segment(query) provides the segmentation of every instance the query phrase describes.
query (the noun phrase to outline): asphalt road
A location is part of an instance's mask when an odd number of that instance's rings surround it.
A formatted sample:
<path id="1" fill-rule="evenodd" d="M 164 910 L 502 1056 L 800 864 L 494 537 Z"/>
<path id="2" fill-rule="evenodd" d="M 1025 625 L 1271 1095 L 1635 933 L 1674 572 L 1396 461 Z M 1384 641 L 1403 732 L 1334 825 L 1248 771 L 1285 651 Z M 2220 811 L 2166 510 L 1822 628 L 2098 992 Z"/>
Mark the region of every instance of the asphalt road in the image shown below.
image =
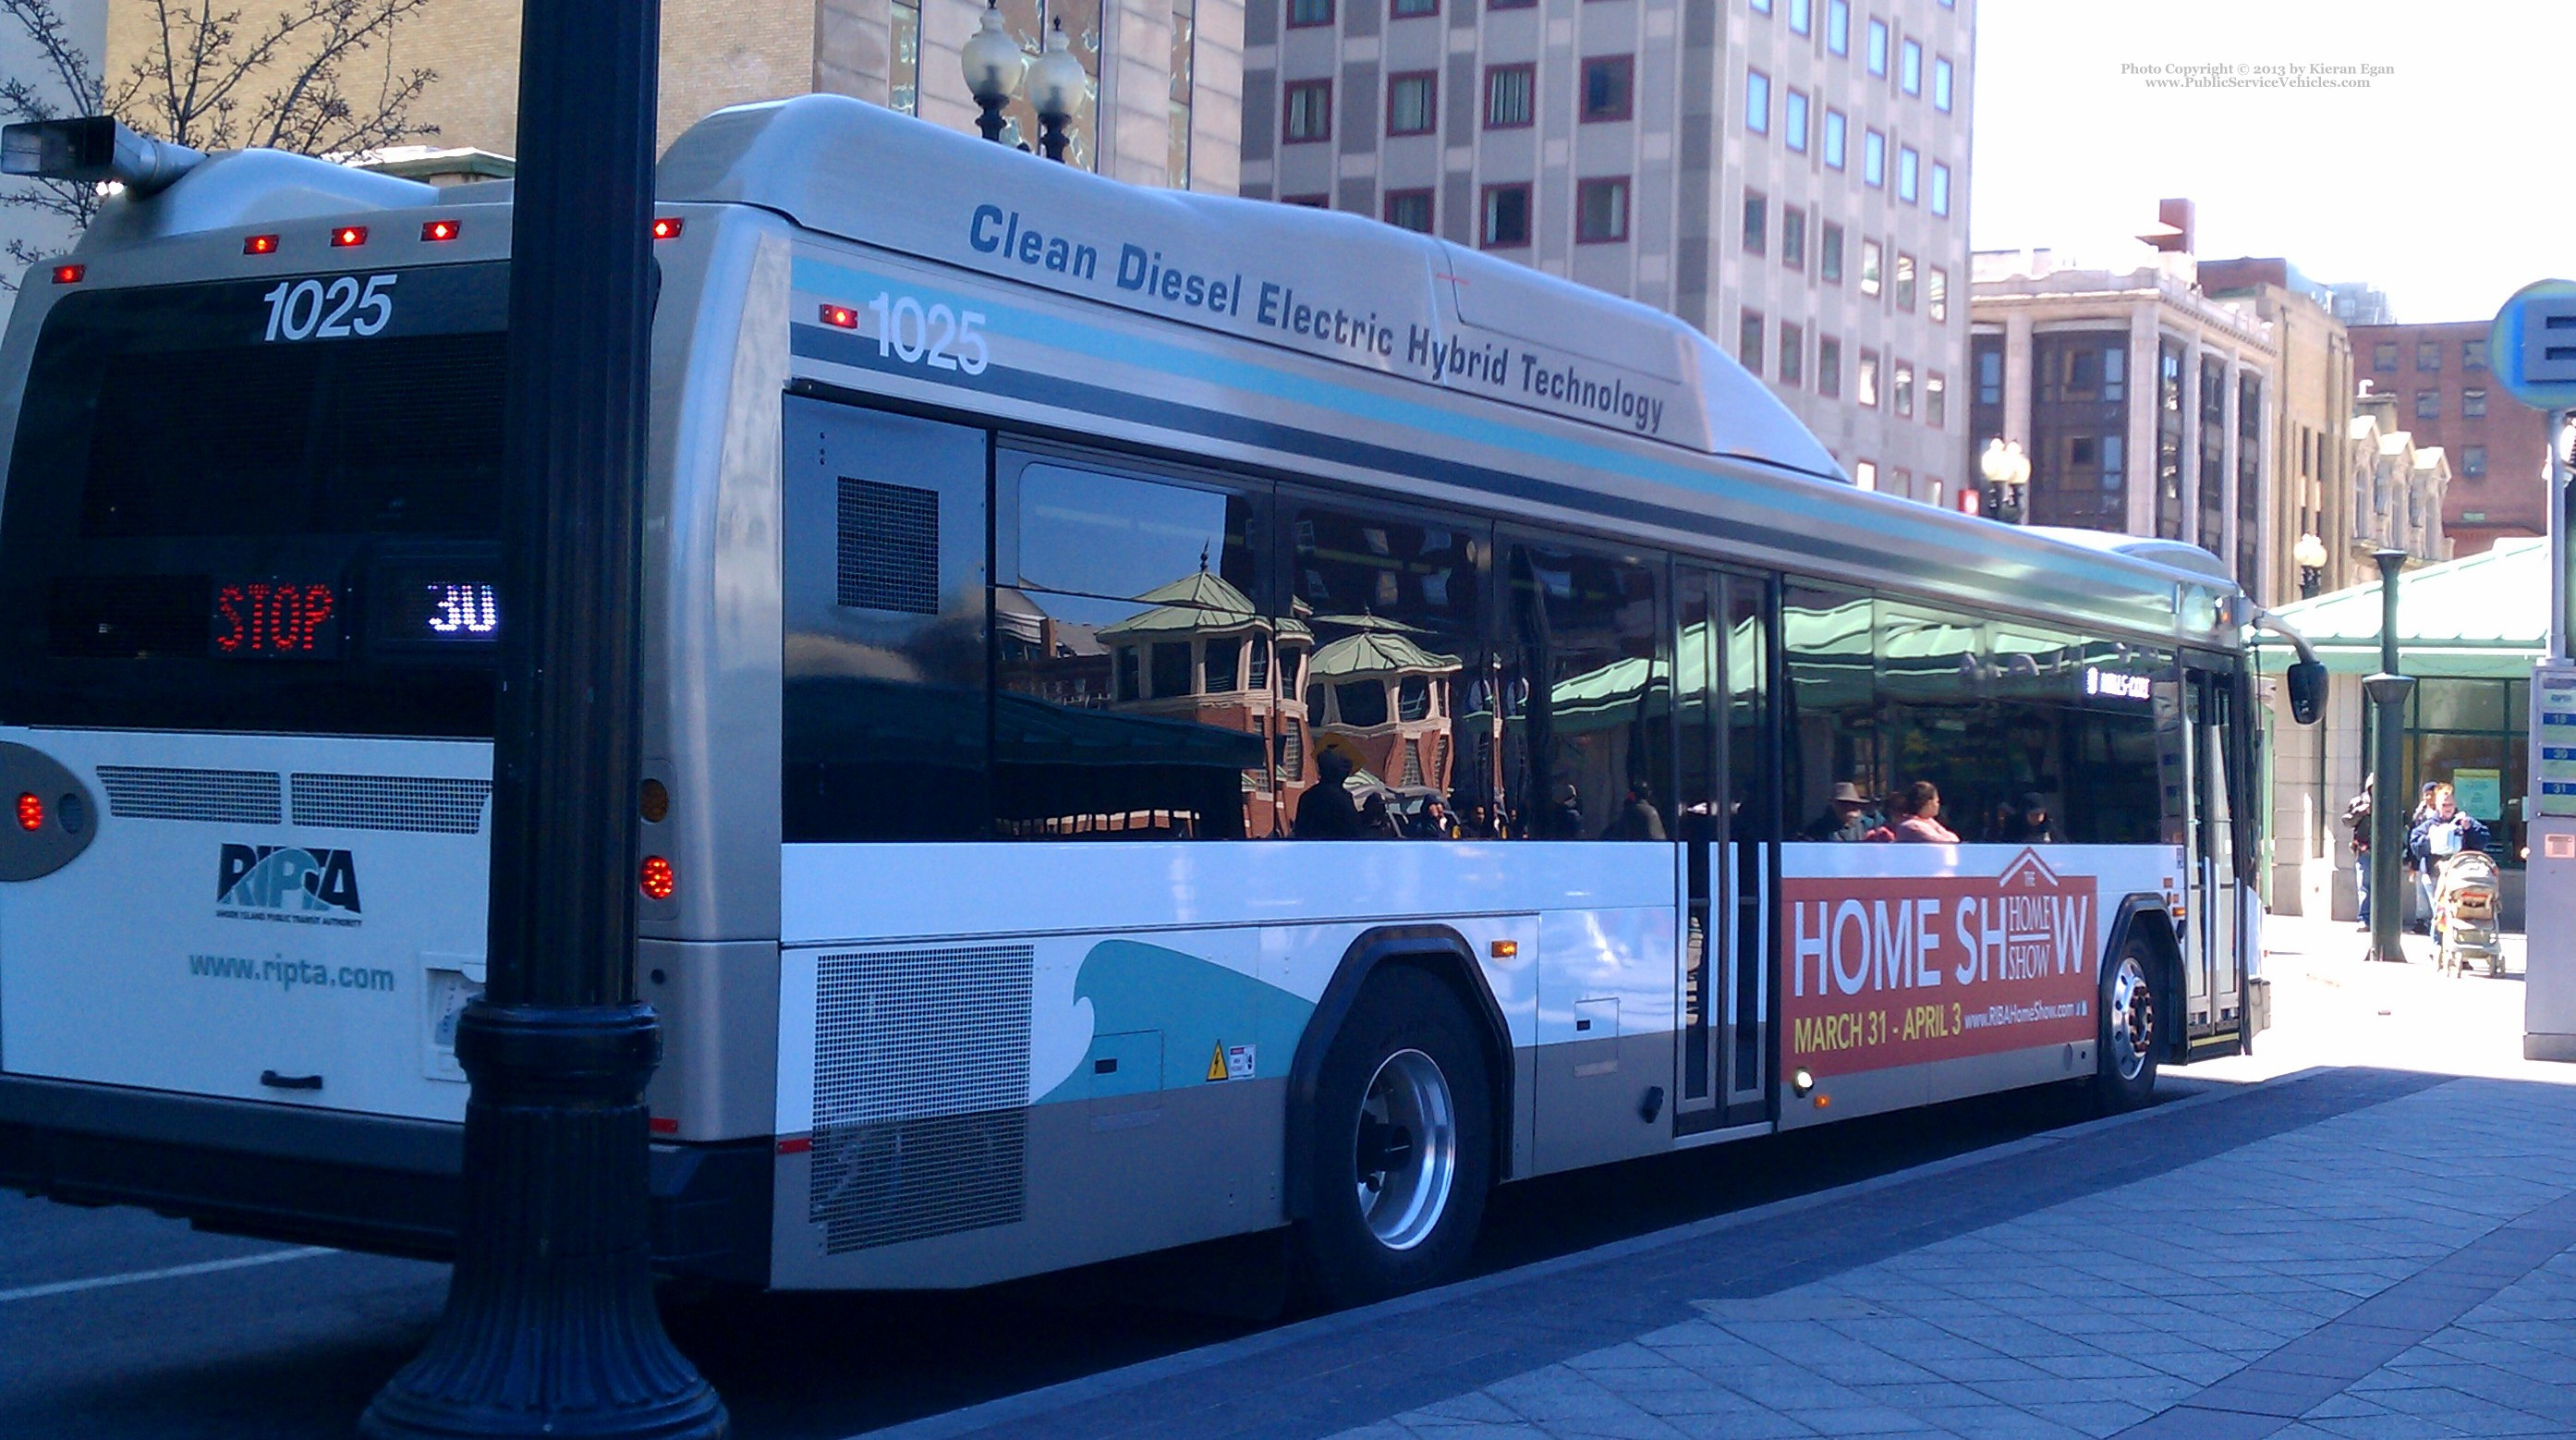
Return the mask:
<path id="1" fill-rule="evenodd" d="M 19 1437 L 344 1437 L 368 1398 L 425 1341 L 443 1303 L 446 1269 L 436 1265 L 210 1236 L 136 1210 L 84 1210 L 0 1195 L 0 1435 Z M 671 1332 L 725 1393 L 745 1440 L 827 1440 L 1243 1334 L 1264 1322 L 1171 1308 L 1159 1299 L 1257 1293 L 1263 1269 L 1256 1247 L 1234 1246 L 959 1294 L 820 1296 L 673 1295 L 665 1306 Z M 2074 1121 L 2084 1113 L 2059 1094 L 2032 1091 L 1525 1183 L 1497 1192 L 1475 1263 L 1480 1272 L 1508 1267 L 1994 1145 Z M 2208 1083 L 2169 1077 L 2158 1096 L 2174 1099 Z"/>

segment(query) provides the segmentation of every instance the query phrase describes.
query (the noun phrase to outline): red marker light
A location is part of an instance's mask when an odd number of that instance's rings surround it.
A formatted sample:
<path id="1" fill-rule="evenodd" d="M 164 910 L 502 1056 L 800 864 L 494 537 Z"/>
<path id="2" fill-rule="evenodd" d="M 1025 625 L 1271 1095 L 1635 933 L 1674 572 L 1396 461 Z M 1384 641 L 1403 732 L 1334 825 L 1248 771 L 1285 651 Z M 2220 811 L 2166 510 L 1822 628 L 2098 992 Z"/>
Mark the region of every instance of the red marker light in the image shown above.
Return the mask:
<path id="1" fill-rule="evenodd" d="M 650 856 L 643 861 L 639 873 L 639 887 L 646 897 L 657 901 L 670 899 L 676 891 L 675 874 L 671 863 L 662 856 Z"/>
<path id="2" fill-rule="evenodd" d="M 856 329 L 858 321 L 856 312 L 852 308 L 836 305 L 826 304 L 821 307 L 821 319 L 825 324 L 844 329 Z"/>
<path id="3" fill-rule="evenodd" d="M 334 247 L 344 248 L 360 246 L 366 243 L 369 233 L 367 227 L 359 226 L 346 226 L 335 229 L 332 233 L 330 244 Z"/>
<path id="4" fill-rule="evenodd" d="M 451 219 L 440 219 L 424 222 L 421 232 L 421 239 L 426 242 L 440 242 L 456 239 L 461 229 L 461 222 Z"/>
<path id="5" fill-rule="evenodd" d="M 52 283 L 62 285 L 79 283 L 84 279 L 86 271 L 84 265 L 74 264 L 63 264 L 52 269 Z"/>
<path id="6" fill-rule="evenodd" d="M 35 793 L 22 793 L 16 800 L 16 814 L 17 822 L 23 831 L 33 832 L 39 830 L 44 823 L 45 813 L 43 800 Z"/>
<path id="7" fill-rule="evenodd" d="M 684 222 L 680 217 L 661 217 L 654 220 L 651 226 L 651 237 L 656 240 L 664 240 L 676 238 L 682 233 Z"/>
<path id="8" fill-rule="evenodd" d="M 280 237 L 274 234 L 263 234 L 246 237 L 243 243 L 243 251 L 244 255 L 261 256 L 273 254 L 278 250 Z"/>

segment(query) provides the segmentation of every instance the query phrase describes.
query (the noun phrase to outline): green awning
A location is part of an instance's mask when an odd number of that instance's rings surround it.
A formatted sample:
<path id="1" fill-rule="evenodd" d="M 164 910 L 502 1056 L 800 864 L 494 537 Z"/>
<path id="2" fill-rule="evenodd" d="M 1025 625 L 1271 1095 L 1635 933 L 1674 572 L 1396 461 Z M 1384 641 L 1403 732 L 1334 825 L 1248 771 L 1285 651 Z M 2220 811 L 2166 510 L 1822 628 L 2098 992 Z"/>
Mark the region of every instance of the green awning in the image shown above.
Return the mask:
<path id="1" fill-rule="evenodd" d="M 2544 538 L 2502 539 L 2484 553 L 2403 572 L 2399 580 L 2398 621 L 2401 662 L 2406 673 L 2430 677 L 2511 678 L 2524 677 L 2547 643 L 2550 588 L 2548 543 Z M 2332 673 L 2365 674 L 2378 670 L 2382 598 L 2375 581 L 2290 604 L 2276 611 L 2281 619 L 2308 639 Z M 2261 634 L 2260 664 L 2265 673 L 2282 673 L 2297 656 L 2287 643 L 2268 633 Z"/>

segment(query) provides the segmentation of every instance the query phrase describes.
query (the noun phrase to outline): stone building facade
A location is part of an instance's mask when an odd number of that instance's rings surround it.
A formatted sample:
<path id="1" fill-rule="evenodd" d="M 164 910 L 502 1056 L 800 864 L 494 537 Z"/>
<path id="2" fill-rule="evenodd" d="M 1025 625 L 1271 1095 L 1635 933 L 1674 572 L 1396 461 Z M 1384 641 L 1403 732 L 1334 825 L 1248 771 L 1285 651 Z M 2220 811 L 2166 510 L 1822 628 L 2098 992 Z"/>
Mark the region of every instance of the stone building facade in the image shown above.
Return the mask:
<path id="1" fill-rule="evenodd" d="M 2304 578 L 2295 553 L 2301 536 L 2316 536 L 2327 556 L 2316 577 L 2318 591 L 2336 590 L 2374 573 L 2366 552 L 2352 544 L 2350 452 L 2339 440 L 2349 431 L 2356 385 L 2352 342 L 2344 324 L 2335 316 L 2333 290 L 2309 280 L 2285 260 L 2276 257 L 2198 261 L 2198 280 L 2205 295 L 2245 307 L 2273 327 L 2278 356 L 2270 445 L 2267 539 L 2264 556 L 2265 593 L 2278 603 L 2301 596 Z"/>
<path id="2" fill-rule="evenodd" d="M 817 91 L 857 96 L 954 128 L 972 130 L 977 109 L 964 87 L 958 52 L 979 21 L 983 0 L 663 0 L 659 140 L 664 145 L 705 115 L 724 106 Z M 1061 0 L 1043 16 L 1041 0 L 1014 0 L 1000 8 L 1033 56 L 1045 22 L 1060 20 L 1092 79 L 1092 95 L 1075 127 L 1080 162 L 1128 182 L 1232 193 L 1236 190 L 1241 81 L 1242 0 Z M 383 58 L 395 71 L 428 68 L 438 75 L 416 109 L 436 145 L 514 154 L 520 7 L 514 0 L 435 0 L 398 28 Z M 108 73 L 120 73 L 149 53 L 154 13 L 139 4 L 110 0 L 105 28 Z M 1013 107 L 1017 127 L 1035 128 L 1024 102 Z"/>
<path id="3" fill-rule="evenodd" d="M 1253 0 L 1244 22 L 1243 194 L 1363 213 L 1673 312 L 1701 329 L 1763 377 L 1861 485 L 1953 504 L 1963 484 L 1964 417 L 1955 399 L 1964 346 L 1974 0 Z"/>
<path id="4" fill-rule="evenodd" d="M 2395 402 L 2398 421 L 2420 445 L 2439 446 L 2449 457 L 2453 482 L 2446 497 L 2444 521 L 2461 555 L 2474 554 L 2507 537 L 2545 536 L 2548 532 L 2547 425 L 2544 413 L 2519 404 L 2495 378 L 2488 356 L 2488 321 L 2438 324 L 2354 327 L 2354 352 L 2362 378 Z"/>
<path id="5" fill-rule="evenodd" d="M 2274 571 L 2273 505 L 2275 412 L 2280 403 L 2281 341 L 2275 322 L 2203 293 L 2189 253 L 2141 249 L 2132 268 L 2081 268 L 2044 250 L 1981 252 L 1975 257 L 1967 402 L 1969 447 L 1962 464 L 1996 437 L 2021 443 L 2030 460 L 2027 523 L 2114 531 L 2192 542 L 2220 557 L 2260 601 L 2283 599 Z"/>

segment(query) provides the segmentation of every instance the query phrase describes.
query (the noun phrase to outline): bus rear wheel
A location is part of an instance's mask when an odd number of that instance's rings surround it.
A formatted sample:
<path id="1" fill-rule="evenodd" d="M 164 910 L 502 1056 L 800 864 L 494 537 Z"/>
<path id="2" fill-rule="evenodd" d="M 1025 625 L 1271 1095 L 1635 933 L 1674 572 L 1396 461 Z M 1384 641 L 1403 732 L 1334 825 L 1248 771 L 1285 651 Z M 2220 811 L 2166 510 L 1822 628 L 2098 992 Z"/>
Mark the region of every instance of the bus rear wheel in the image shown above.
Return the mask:
<path id="1" fill-rule="evenodd" d="M 1300 1230 L 1301 1267 L 1308 1296 L 1329 1309 L 1365 1303 L 1437 1283 L 1459 1269 L 1475 1239 L 1491 1177 L 1492 1137 L 1487 1060 L 1471 1019 L 1449 985 L 1417 967 L 1394 963 L 1372 976 L 1325 1052 L 1315 1093 L 1307 1218 Z"/>
<path id="2" fill-rule="evenodd" d="M 2098 1001 L 2098 1056 L 2095 1094 L 2104 1112 L 2117 1113 L 2144 1106 L 2151 1097 L 2158 1073 L 2158 1052 L 2164 1042 L 2160 1027 L 2165 1021 L 2156 979 L 2162 971 L 2153 952 L 2142 942 L 2132 938 L 2103 970 Z"/>

